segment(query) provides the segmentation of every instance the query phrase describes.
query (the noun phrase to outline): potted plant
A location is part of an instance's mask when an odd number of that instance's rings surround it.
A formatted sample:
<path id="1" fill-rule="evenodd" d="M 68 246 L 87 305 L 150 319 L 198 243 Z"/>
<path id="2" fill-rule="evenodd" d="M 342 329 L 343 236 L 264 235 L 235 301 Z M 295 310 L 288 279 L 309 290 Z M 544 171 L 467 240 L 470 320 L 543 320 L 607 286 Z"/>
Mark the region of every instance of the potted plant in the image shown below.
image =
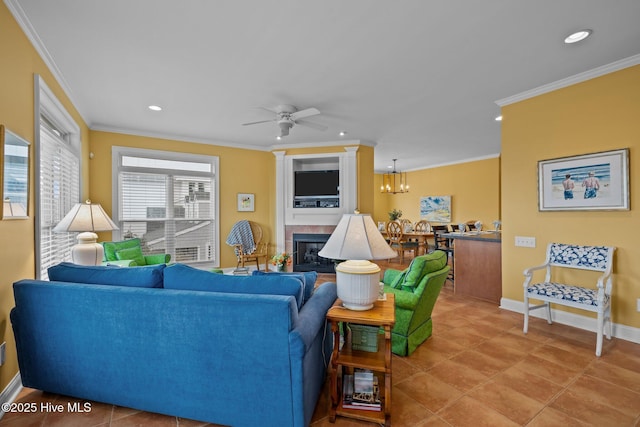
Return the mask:
<path id="1" fill-rule="evenodd" d="M 390 221 L 394 221 L 398 219 L 402 216 L 402 211 L 400 210 L 394 209 L 388 213 L 389 219 Z"/>
<path id="2" fill-rule="evenodd" d="M 271 263 L 275 270 L 279 272 L 283 272 L 286 271 L 286 267 L 292 264 L 291 255 L 285 252 L 278 254 L 274 255 L 271 259 Z"/>

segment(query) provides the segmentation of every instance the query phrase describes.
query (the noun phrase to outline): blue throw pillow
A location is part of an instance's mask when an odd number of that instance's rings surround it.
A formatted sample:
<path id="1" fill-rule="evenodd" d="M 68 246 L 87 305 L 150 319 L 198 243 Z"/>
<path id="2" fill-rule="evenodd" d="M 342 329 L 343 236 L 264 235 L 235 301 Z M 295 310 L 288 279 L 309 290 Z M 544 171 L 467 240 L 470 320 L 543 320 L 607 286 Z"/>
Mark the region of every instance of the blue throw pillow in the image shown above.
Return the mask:
<path id="1" fill-rule="evenodd" d="M 308 301 L 311 297 L 315 288 L 315 284 L 317 279 L 318 273 L 314 271 L 306 272 L 266 272 L 258 270 L 254 270 L 253 273 L 254 276 L 259 275 L 280 275 L 298 277 L 303 281 L 304 287 L 304 302 Z"/>
<path id="2" fill-rule="evenodd" d="M 304 300 L 304 285 L 301 279 L 295 277 L 263 276 L 239 276 L 218 274 L 198 269 L 182 264 L 174 264 L 164 269 L 164 288 L 169 289 L 252 294 L 279 295 L 289 295 L 295 297 L 298 310 L 302 307 Z"/>
<path id="3" fill-rule="evenodd" d="M 132 267 L 96 266 L 86 266 L 63 262 L 48 269 L 49 280 L 65 282 L 94 284 L 136 287 L 154 288 L 158 288 L 162 287 L 163 281 L 163 271 L 166 265 L 162 264 L 152 266 Z"/>

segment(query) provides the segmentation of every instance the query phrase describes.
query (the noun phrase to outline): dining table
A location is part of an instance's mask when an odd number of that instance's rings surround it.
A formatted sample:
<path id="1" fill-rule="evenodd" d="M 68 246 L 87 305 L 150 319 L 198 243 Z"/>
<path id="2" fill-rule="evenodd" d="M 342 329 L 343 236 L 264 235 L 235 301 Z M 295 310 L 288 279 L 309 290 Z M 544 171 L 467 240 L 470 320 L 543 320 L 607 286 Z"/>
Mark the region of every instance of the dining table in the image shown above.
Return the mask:
<path id="1" fill-rule="evenodd" d="M 434 237 L 434 233 L 430 232 L 408 231 L 403 232 L 403 237 L 410 240 L 414 240 L 418 242 L 418 248 L 424 247 L 425 253 L 428 252 L 428 239 Z M 380 232 L 386 240 L 387 235 L 386 230 L 382 231 L 382 229 Z M 424 246 L 421 244 L 424 243 Z"/>

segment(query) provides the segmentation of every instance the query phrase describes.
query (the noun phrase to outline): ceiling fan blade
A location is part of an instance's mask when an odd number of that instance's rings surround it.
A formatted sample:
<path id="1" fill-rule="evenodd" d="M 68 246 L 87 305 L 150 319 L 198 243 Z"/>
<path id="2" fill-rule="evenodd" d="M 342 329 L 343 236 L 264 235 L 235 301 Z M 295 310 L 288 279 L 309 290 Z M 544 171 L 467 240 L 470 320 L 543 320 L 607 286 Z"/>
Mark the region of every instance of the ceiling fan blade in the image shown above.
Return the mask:
<path id="1" fill-rule="evenodd" d="M 294 120 L 297 120 L 302 118 L 320 114 L 320 111 L 315 108 L 307 108 L 307 109 L 299 111 L 292 113 L 290 117 Z"/>
<path id="2" fill-rule="evenodd" d="M 277 107 L 271 107 L 259 106 L 261 107 L 256 107 L 276 114 L 280 113 Z"/>
<path id="3" fill-rule="evenodd" d="M 244 126 L 257 124 L 271 122 L 275 121 L 275 119 L 269 119 L 271 120 L 254 121 L 256 122 L 243 123 L 242 125 Z"/>
<path id="4" fill-rule="evenodd" d="M 313 128 L 317 130 L 324 131 L 328 129 L 328 127 L 324 125 L 303 120 L 297 120 L 295 123 L 299 125 L 305 126 Z"/>

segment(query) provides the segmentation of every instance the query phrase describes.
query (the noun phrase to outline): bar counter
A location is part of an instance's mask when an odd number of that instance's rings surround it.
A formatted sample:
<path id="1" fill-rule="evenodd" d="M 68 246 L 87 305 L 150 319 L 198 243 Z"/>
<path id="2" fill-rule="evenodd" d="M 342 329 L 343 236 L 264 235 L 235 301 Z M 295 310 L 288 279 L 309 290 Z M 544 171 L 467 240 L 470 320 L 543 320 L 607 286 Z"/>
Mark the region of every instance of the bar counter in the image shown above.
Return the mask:
<path id="1" fill-rule="evenodd" d="M 481 232 L 447 233 L 442 235 L 453 240 L 454 256 L 454 291 L 457 295 L 468 296 L 499 304 L 502 294 L 501 257 L 501 232 Z"/>

